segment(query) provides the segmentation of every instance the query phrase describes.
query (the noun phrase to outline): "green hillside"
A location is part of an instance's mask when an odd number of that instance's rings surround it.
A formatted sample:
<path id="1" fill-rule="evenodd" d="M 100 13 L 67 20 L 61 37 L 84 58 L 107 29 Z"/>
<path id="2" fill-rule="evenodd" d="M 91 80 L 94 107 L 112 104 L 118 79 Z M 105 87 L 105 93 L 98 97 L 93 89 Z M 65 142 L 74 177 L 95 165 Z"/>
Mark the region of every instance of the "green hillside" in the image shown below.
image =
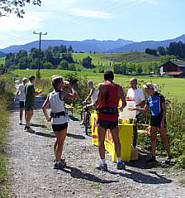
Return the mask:
<path id="1" fill-rule="evenodd" d="M 75 61 L 80 62 L 78 61 L 82 61 L 82 59 L 88 56 L 90 56 L 92 59 L 92 63 L 95 65 L 109 65 L 114 62 L 120 62 L 124 61 L 131 62 L 145 62 L 160 61 L 160 57 L 158 56 L 150 55 L 145 53 L 139 52 L 131 52 L 127 53 L 91 53 L 73 53 L 73 57 Z"/>

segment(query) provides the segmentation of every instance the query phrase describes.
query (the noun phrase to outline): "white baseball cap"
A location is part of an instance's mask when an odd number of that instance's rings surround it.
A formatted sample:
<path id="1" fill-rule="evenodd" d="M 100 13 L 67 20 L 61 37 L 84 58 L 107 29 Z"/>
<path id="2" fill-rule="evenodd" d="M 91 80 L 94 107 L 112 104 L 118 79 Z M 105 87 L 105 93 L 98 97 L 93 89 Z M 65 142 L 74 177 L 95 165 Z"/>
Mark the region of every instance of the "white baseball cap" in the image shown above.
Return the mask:
<path id="1" fill-rule="evenodd" d="M 22 80 L 23 82 L 27 80 L 29 80 L 25 77 L 24 76 Z"/>

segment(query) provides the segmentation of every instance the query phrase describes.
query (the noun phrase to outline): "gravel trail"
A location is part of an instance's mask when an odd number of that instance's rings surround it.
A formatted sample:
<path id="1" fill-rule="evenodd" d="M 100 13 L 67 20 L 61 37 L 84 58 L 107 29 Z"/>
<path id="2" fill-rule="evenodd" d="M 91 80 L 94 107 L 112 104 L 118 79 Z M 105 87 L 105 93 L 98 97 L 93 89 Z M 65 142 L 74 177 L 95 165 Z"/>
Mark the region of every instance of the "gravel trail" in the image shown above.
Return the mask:
<path id="1" fill-rule="evenodd" d="M 126 170 L 120 171 L 116 170 L 116 164 L 112 163 L 110 156 L 106 153 L 106 158 L 108 165 L 109 172 L 104 172 L 93 169 L 99 160 L 98 151 L 96 147 L 91 144 L 91 137 L 84 135 L 84 130 L 80 125 L 78 120 L 72 118 L 70 121 L 68 132 L 64 148 L 64 154 L 67 164 L 67 168 L 63 170 L 57 170 L 53 169 L 54 160 L 53 145 L 55 138 L 54 134 L 51 131 L 50 125 L 46 123 L 42 112 L 40 108 L 42 103 L 42 98 L 37 97 L 38 110 L 35 110 L 34 117 L 32 121 L 36 134 L 31 134 L 24 131 L 24 126 L 18 125 L 19 115 L 18 103 L 11 107 L 11 112 L 9 136 L 8 148 L 9 160 L 9 164 L 8 169 L 12 176 L 11 183 L 11 193 L 10 197 L 27 198 L 85 198 L 94 198 L 98 197 L 105 198 L 122 198 L 126 197 L 131 198 L 181 198 L 185 198 L 185 189 L 182 185 L 178 183 L 179 178 L 184 176 L 184 172 L 179 175 L 169 175 L 164 169 L 153 167 L 144 163 L 143 159 L 145 156 L 141 155 L 140 160 L 136 162 L 132 162 L 126 165 Z"/>

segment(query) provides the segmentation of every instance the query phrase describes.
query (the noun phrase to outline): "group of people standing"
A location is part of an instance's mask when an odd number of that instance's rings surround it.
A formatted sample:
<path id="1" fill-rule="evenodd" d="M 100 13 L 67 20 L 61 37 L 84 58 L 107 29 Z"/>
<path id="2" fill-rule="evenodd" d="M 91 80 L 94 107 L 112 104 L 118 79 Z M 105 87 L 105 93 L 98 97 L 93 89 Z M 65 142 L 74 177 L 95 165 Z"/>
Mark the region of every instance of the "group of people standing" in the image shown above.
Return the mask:
<path id="1" fill-rule="evenodd" d="M 122 87 L 118 84 L 114 83 L 114 75 L 112 71 L 106 71 L 104 74 L 104 83 L 99 83 L 98 88 L 94 87 L 92 80 L 88 82 L 88 87 L 90 88 L 90 92 L 84 103 L 91 99 L 92 103 L 84 107 L 87 108 L 96 109 L 98 117 L 98 129 L 99 153 L 101 161 L 95 166 L 98 169 L 107 171 L 107 165 L 105 159 L 105 149 L 104 142 L 107 129 L 110 129 L 115 146 L 115 150 L 117 155 L 117 169 L 124 169 L 125 165 L 121 158 L 121 147 L 119 139 L 118 120 L 119 115 L 118 110 L 122 111 L 126 104 L 126 100 L 133 100 L 136 104 L 136 108 L 129 108 L 130 111 L 137 111 L 137 120 L 139 120 L 140 112 L 145 112 L 151 109 L 151 120 L 150 125 L 152 145 L 152 154 L 146 162 L 152 162 L 156 160 L 156 143 L 157 129 L 160 129 L 161 138 L 167 151 L 167 156 L 166 163 L 170 163 L 171 158 L 170 149 L 166 134 L 166 113 L 165 98 L 155 90 L 155 86 L 151 83 L 147 83 L 143 85 L 144 92 L 149 96 L 145 103 L 145 97 L 143 91 L 137 87 L 137 79 L 133 78 L 130 81 L 130 90 L 129 88 L 126 98 Z M 52 128 L 56 136 L 56 140 L 54 146 L 55 161 L 54 168 L 57 169 L 61 169 L 66 167 L 65 159 L 62 159 L 62 155 L 64 143 L 67 134 L 68 122 L 68 116 L 65 111 L 65 98 L 78 99 L 78 94 L 72 87 L 68 81 L 64 81 L 63 77 L 54 75 L 52 78 L 52 85 L 54 90 L 50 93 L 48 95 L 42 107 L 46 120 L 52 123 Z M 42 92 L 35 92 L 34 85 L 34 75 L 29 78 L 30 82 L 26 84 L 26 80 L 24 77 L 22 86 L 19 87 L 18 92 L 24 93 L 21 90 L 24 90 L 25 98 L 26 123 L 25 130 L 33 132 L 30 126 L 30 121 L 33 114 L 34 97 Z M 20 100 L 20 124 L 22 124 L 22 115 L 23 105 Z M 52 112 L 48 115 L 47 108 L 49 104 Z M 121 106 L 118 105 L 121 98 Z M 18 94 L 17 92 L 15 99 L 15 101 Z"/>
<path id="2" fill-rule="evenodd" d="M 22 119 L 23 121 L 23 112 L 25 108 L 25 116 L 26 124 L 24 130 L 28 132 L 32 133 L 36 132 L 30 127 L 30 122 L 33 116 L 33 113 L 35 101 L 35 97 L 43 92 L 39 91 L 35 91 L 34 85 L 35 81 L 35 76 L 31 75 L 28 80 L 25 76 L 22 80 L 22 84 L 18 86 L 18 87 L 17 91 L 15 95 L 14 102 L 16 102 L 17 98 L 19 99 L 20 113 L 20 120 L 19 124 L 21 125 L 23 124 Z"/>

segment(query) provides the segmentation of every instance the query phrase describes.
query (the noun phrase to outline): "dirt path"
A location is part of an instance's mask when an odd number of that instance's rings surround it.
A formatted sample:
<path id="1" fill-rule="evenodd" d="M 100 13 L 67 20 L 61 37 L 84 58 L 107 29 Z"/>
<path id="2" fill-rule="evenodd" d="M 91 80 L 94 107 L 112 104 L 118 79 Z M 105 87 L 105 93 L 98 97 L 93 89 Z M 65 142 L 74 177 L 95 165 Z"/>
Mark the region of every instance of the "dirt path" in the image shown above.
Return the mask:
<path id="1" fill-rule="evenodd" d="M 185 197 L 185 188 L 178 183 L 179 176 L 168 176 L 162 169 L 146 166 L 142 159 L 140 161 L 130 163 L 126 166 L 126 170 L 120 171 L 116 170 L 116 165 L 111 162 L 110 158 L 107 153 L 107 160 L 109 171 L 105 172 L 99 171 L 94 169 L 95 165 L 99 160 L 97 148 L 91 145 L 91 138 L 84 135 L 83 130 L 80 126 L 78 121 L 70 120 L 69 128 L 64 150 L 64 154 L 68 167 L 64 170 L 53 170 L 53 162 L 54 158 L 53 151 L 54 135 L 46 124 L 41 110 L 36 110 L 32 123 L 34 124 L 33 128 L 36 130 L 36 134 L 31 134 L 23 131 L 24 126 L 19 126 L 18 123 L 19 114 L 18 109 L 18 103 L 12 109 L 11 117 L 10 121 L 11 129 L 9 132 L 9 161 L 10 159 L 9 169 L 13 176 L 12 183 L 12 192 L 10 197 L 31 198 L 31 197 L 40 198 L 81 198 L 79 197 L 90 198 L 98 197 L 105 198 L 123 197 L 152 198 L 176 198 Z M 42 100 L 37 98 L 39 104 L 42 104 Z"/>

